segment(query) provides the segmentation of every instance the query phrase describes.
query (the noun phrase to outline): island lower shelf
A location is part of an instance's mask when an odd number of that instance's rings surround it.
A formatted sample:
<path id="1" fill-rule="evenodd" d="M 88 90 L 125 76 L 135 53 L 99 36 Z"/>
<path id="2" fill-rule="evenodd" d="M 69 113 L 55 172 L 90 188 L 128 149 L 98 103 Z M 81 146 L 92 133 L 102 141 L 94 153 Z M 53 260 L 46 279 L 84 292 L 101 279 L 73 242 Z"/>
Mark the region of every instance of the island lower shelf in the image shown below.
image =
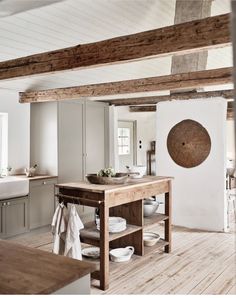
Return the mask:
<path id="1" fill-rule="evenodd" d="M 99 246 L 100 240 L 100 233 L 98 229 L 97 231 L 96 224 L 93 222 L 89 222 L 84 225 L 84 230 L 83 228 L 80 232 L 80 236 L 81 242 L 88 243 L 86 244 L 91 244 L 97 246 Z M 109 242 L 110 242 L 125 236 L 136 232 L 142 230 L 142 227 L 140 226 L 133 225 L 127 224 L 127 226 L 126 230 L 123 231 L 118 233 L 109 233 Z"/>
<path id="2" fill-rule="evenodd" d="M 157 252 L 170 243 L 161 238 L 155 245 L 148 247 L 149 246 L 144 246 L 144 250 L 145 254 L 147 254 Z M 83 260 L 92 264 L 95 265 L 96 270 L 93 274 L 92 272 L 92 278 L 97 279 L 99 279 L 100 263 L 100 258 L 96 258 L 96 259 L 85 256 L 83 256 Z M 112 267 L 113 268 L 127 264 L 127 262 L 123 262 L 117 263 L 110 260 L 110 262 L 109 262 Z M 132 258 L 134 260 L 140 258 L 141 258 L 141 256 L 133 255 Z M 82 244 L 86 247 L 89 246 L 86 244 Z"/>
<path id="3" fill-rule="evenodd" d="M 170 217 L 166 215 L 161 213 L 155 213 L 155 214 L 149 217 L 144 217 L 144 228 L 150 227 L 155 225 L 160 222 L 168 219 Z"/>
<path id="4" fill-rule="evenodd" d="M 157 213 L 149 217 L 144 217 L 143 224 L 143 226 L 140 226 L 128 224 L 126 230 L 123 231 L 118 233 L 109 233 L 109 242 L 111 242 L 118 239 L 145 229 L 153 226 L 157 224 L 162 221 L 166 220 L 169 218 L 166 214 Z M 88 244 L 90 244 L 96 246 L 100 246 L 100 233 L 96 226 L 95 222 L 89 222 L 84 225 L 84 230 L 83 228 L 80 232 L 80 236 L 81 242 Z M 160 240 L 158 245 L 161 247 L 166 245 L 169 243 L 162 240 Z"/>

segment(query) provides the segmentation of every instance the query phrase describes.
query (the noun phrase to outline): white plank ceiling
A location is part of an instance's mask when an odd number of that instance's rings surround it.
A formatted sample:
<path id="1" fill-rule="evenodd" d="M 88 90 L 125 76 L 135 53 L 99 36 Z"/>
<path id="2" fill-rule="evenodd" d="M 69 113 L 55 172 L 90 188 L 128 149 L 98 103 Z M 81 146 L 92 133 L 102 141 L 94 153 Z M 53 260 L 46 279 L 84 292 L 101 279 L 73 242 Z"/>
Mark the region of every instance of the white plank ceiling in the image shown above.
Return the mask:
<path id="1" fill-rule="evenodd" d="M 62 2 L 9 16 L 0 19 L 0 61 L 12 59 L 38 53 L 106 39 L 118 36 L 130 34 L 170 25 L 174 24 L 175 0 L 66 0 Z M 19 91 L 34 90 L 74 86 L 97 83 L 132 79 L 145 77 L 165 75 L 170 73 L 171 57 L 167 57 L 129 63 L 121 65 L 116 65 L 83 70 L 66 72 L 50 75 L 44 75 L 23 79 L 17 79 L 0 82 L 0 89 L 6 89 Z M 231 47 L 209 51 L 207 67 L 208 69 L 232 66 L 232 51 Z M 230 0 L 213 0 L 211 16 L 231 12 Z M 218 89 L 222 89 L 221 85 Z M 225 86 L 229 88 L 233 86 Z"/>

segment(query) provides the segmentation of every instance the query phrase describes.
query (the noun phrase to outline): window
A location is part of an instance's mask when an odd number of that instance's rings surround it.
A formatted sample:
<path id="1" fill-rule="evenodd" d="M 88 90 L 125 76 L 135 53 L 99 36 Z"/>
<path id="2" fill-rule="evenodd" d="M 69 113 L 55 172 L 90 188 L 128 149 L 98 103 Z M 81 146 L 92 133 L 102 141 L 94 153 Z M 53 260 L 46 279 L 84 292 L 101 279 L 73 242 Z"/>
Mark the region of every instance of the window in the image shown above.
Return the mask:
<path id="1" fill-rule="evenodd" d="M 130 129 L 128 128 L 118 128 L 118 154 L 121 155 L 129 155 L 130 153 Z"/>
<path id="2" fill-rule="evenodd" d="M 0 113 L 0 170 L 1 170 L 0 174 L 2 174 L 2 171 L 6 170 L 8 166 L 8 114 L 6 113 Z"/>

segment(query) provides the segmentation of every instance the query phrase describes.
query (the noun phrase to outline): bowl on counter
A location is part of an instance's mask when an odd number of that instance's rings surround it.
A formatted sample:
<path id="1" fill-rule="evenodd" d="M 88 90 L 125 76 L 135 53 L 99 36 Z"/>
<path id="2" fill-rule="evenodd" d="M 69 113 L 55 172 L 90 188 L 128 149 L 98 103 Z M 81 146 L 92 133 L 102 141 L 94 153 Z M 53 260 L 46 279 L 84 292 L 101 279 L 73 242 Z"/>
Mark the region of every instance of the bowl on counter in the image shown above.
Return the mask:
<path id="1" fill-rule="evenodd" d="M 148 217 L 153 215 L 157 210 L 159 206 L 159 202 L 154 200 L 149 199 L 145 199 L 143 203 L 143 207 L 144 217 Z"/>
<path id="2" fill-rule="evenodd" d="M 96 174 L 87 174 L 86 177 L 89 182 L 93 184 L 110 185 L 114 185 L 125 184 L 128 180 L 129 178 L 128 173 L 115 173 L 117 174 L 113 177 L 105 177 L 99 176 Z"/>
<path id="3" fill-rule="evenodd" d="M 133 165 L 135 166 L 127 167 L 128 171 L 128 173 L 132 173 L 130 175 L 131 178 L 142 178 L 145 174 L 146 176 L 147 167 L 142 165 Z"/>
<path id="4" fill-rule="evenodd" d="M 128 246 L 124 248 L 121 248 L 113 249 L 109 252 L 111 261 L 116 262 L 122 262 L 129 261 L 131 258 L 134 252 L 134 247 L 132 246 Z"/>
<path id="5" fill-rule="evenodd" d="M 159 240 L 160 239 L 160 235 L 156 233 L 152 232 L 144 232 L 143 237 L 144 242 L 144 246 L 152 246 L 156 244 Z"/>

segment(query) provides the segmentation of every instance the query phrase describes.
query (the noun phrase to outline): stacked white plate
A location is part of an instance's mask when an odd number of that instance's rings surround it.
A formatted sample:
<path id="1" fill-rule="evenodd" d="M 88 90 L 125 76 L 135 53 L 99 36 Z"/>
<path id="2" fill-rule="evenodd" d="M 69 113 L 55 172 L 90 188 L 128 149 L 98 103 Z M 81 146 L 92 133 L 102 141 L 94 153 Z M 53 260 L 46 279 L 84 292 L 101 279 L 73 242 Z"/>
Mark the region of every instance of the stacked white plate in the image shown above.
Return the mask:
<path id="1" fill-rule="evenodd" d="M 123 231 L 126 230 L 127 226 L 126 225 L 126 219 L 125 219 L 121 217 L 109 217 L 109 232 L 112 233 L 118 233 Z M 96 221 L 97 229 L 100 230 L 100 219 L 96 219 Z"/>

